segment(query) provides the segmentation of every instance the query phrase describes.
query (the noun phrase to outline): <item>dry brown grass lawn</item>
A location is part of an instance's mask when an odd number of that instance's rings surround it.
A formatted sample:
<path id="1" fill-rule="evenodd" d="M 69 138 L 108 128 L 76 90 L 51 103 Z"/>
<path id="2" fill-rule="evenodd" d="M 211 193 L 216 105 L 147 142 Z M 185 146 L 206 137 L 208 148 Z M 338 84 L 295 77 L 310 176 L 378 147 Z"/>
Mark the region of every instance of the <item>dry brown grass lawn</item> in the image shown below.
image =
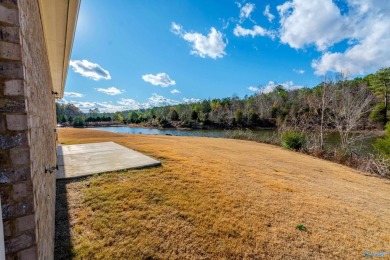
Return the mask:
<path id="1" fill-rule="evenodd" d="M 60 143 L 69 144 L 112 141 L 144 153 L 162 161 L 163 167 L 104 174 L 72 182 L 59 182 L 57 211 L 56 258 L 68 257 L 71 249 L 75 259 L 286 259 L 350 259 L 363 258 L 364 252 L 390 251 L 390 180 L 364 175 L 347 167 L 289 151 L 274 146 L 247 141 L 224 139 L 139 135 L 125 135 L 85 129 L 59 129 Z M 71 247 L 66 242 L 67 216 L 69 217 Z M 307 228 L 306 232 L 295 229 L 300 223 Z"/>

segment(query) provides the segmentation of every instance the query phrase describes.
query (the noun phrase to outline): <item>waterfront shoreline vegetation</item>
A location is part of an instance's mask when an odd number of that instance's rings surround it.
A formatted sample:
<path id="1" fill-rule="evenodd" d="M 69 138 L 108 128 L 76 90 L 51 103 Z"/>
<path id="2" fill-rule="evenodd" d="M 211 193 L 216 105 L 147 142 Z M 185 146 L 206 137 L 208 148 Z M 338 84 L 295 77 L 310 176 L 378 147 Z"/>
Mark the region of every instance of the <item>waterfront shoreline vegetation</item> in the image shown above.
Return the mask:
<path id="1" fill-rule="evenodd" d="M 333 77 L 325 77 L 321 83 L 312 88 L 304 88 L 292 90 L 285 90 L 283 86 L 278 86 L 272 91 L 267 93 L 263 91 L 251 96 L 204 100 L 198 102 L 136 110 L 120 111 L 113 113 L 100 113 L 97 107 L 85 114 L 72 104 L 56 104 L 58 123 L 75 127 L 121 125 L 133 125 L 156 128 L 197 129 L 229 129 L 227 136 L 233 138 L 238 138 L 276 144 L 295 150 L 324 158 L 369 172 L 385 176 L 389 176 L 388 158 L 384 149 L 376 149 L 374 154 L 361 156 L 358 148 L 370 132 L 381 130 L 388 121 L 390 84 L 390 68 L 384 68 L 373 74 L 368 75 L 362 78 L 348 79 L 342 74 L 338 74 Z M 278 135 L 260 139 L 242 129 L 272 128 L 277 129 Z M 328 132 L 337 132 L 340 140 L 337 149 L 328 150 L 326 140 Z M 292 135 L 295 135 L 295 141 L 300 141 L 293 148 L 289 144 L 293 141 Z M 378 172 L 378 167 L 368 167 L 380 163 L 382 170 Z M 362 131 L 366 134 L 355 134 Z M 382 146 L 388 143 L 382 141 Z"/>

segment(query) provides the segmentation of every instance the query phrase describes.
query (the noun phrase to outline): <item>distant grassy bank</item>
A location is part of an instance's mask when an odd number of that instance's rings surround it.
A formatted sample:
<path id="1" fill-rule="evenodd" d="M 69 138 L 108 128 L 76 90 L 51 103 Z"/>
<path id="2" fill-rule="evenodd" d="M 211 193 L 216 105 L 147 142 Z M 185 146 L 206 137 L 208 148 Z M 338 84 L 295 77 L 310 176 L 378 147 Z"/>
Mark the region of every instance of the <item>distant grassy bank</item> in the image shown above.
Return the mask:
<path id="1" fill-rule="evenodd" d="M 113 141 L 151 156 L 162 161 L 163 167 L 141 170 L 109 173 L 71 182 L 57 182 L 56 243 L 56 259 L 68 259 L 72 256 L 76 259 L 255 259 L 283 258 L 353 259 L 362 258 L 366 251 L 377 252 L 390 250 L 390 181 L 362 174 L 347 167 L 266 144 L 239 140 L 189 137 L 125 135 L 93 130 L 68 128 L 59 130 L 59 143 L 68 144 Z"/>

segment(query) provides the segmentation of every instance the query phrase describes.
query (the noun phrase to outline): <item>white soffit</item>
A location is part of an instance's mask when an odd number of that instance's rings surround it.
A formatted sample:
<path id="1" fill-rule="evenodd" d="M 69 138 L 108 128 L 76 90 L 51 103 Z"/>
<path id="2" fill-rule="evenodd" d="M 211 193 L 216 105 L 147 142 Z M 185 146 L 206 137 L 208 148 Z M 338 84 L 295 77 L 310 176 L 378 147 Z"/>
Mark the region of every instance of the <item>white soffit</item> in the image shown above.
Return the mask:
<path id="1" fill-rule="evenodd" d="M 67 73 L 75 32 L 79 8 L 80 4 L 80 0 L 39 0 L 39 4 L 47 51 L 53 85 L 53 91 L 58 93 L 56 97 L 62 98 L 64 91 L 65 84 Z"/>

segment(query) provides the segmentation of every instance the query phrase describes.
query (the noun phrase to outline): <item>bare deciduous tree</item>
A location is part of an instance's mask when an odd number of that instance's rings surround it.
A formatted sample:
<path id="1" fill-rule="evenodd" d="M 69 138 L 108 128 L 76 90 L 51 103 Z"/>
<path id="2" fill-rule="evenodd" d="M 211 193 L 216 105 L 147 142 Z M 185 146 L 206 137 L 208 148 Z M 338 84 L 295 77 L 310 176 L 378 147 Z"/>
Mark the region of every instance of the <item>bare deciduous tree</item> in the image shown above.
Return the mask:
<path id="1" fill-rule="evenodd" d="M 352 132 L 357 129 L 363 116 L 370 112 L 372 106 L 372 102 L 374 98 L 372 94 L 365 86 L 357 85 L 348 85 L 343 77 L 334 84 L 328 89 L 332 95 L 330 105 L 330 110 L 329 117 L 330 121 L 338 132 L 341 140 L 340 144 L 342 149 L 346 152 L 351 152 L 351 146 L 363 138 L 361 135 L 353 135 Z"/>

